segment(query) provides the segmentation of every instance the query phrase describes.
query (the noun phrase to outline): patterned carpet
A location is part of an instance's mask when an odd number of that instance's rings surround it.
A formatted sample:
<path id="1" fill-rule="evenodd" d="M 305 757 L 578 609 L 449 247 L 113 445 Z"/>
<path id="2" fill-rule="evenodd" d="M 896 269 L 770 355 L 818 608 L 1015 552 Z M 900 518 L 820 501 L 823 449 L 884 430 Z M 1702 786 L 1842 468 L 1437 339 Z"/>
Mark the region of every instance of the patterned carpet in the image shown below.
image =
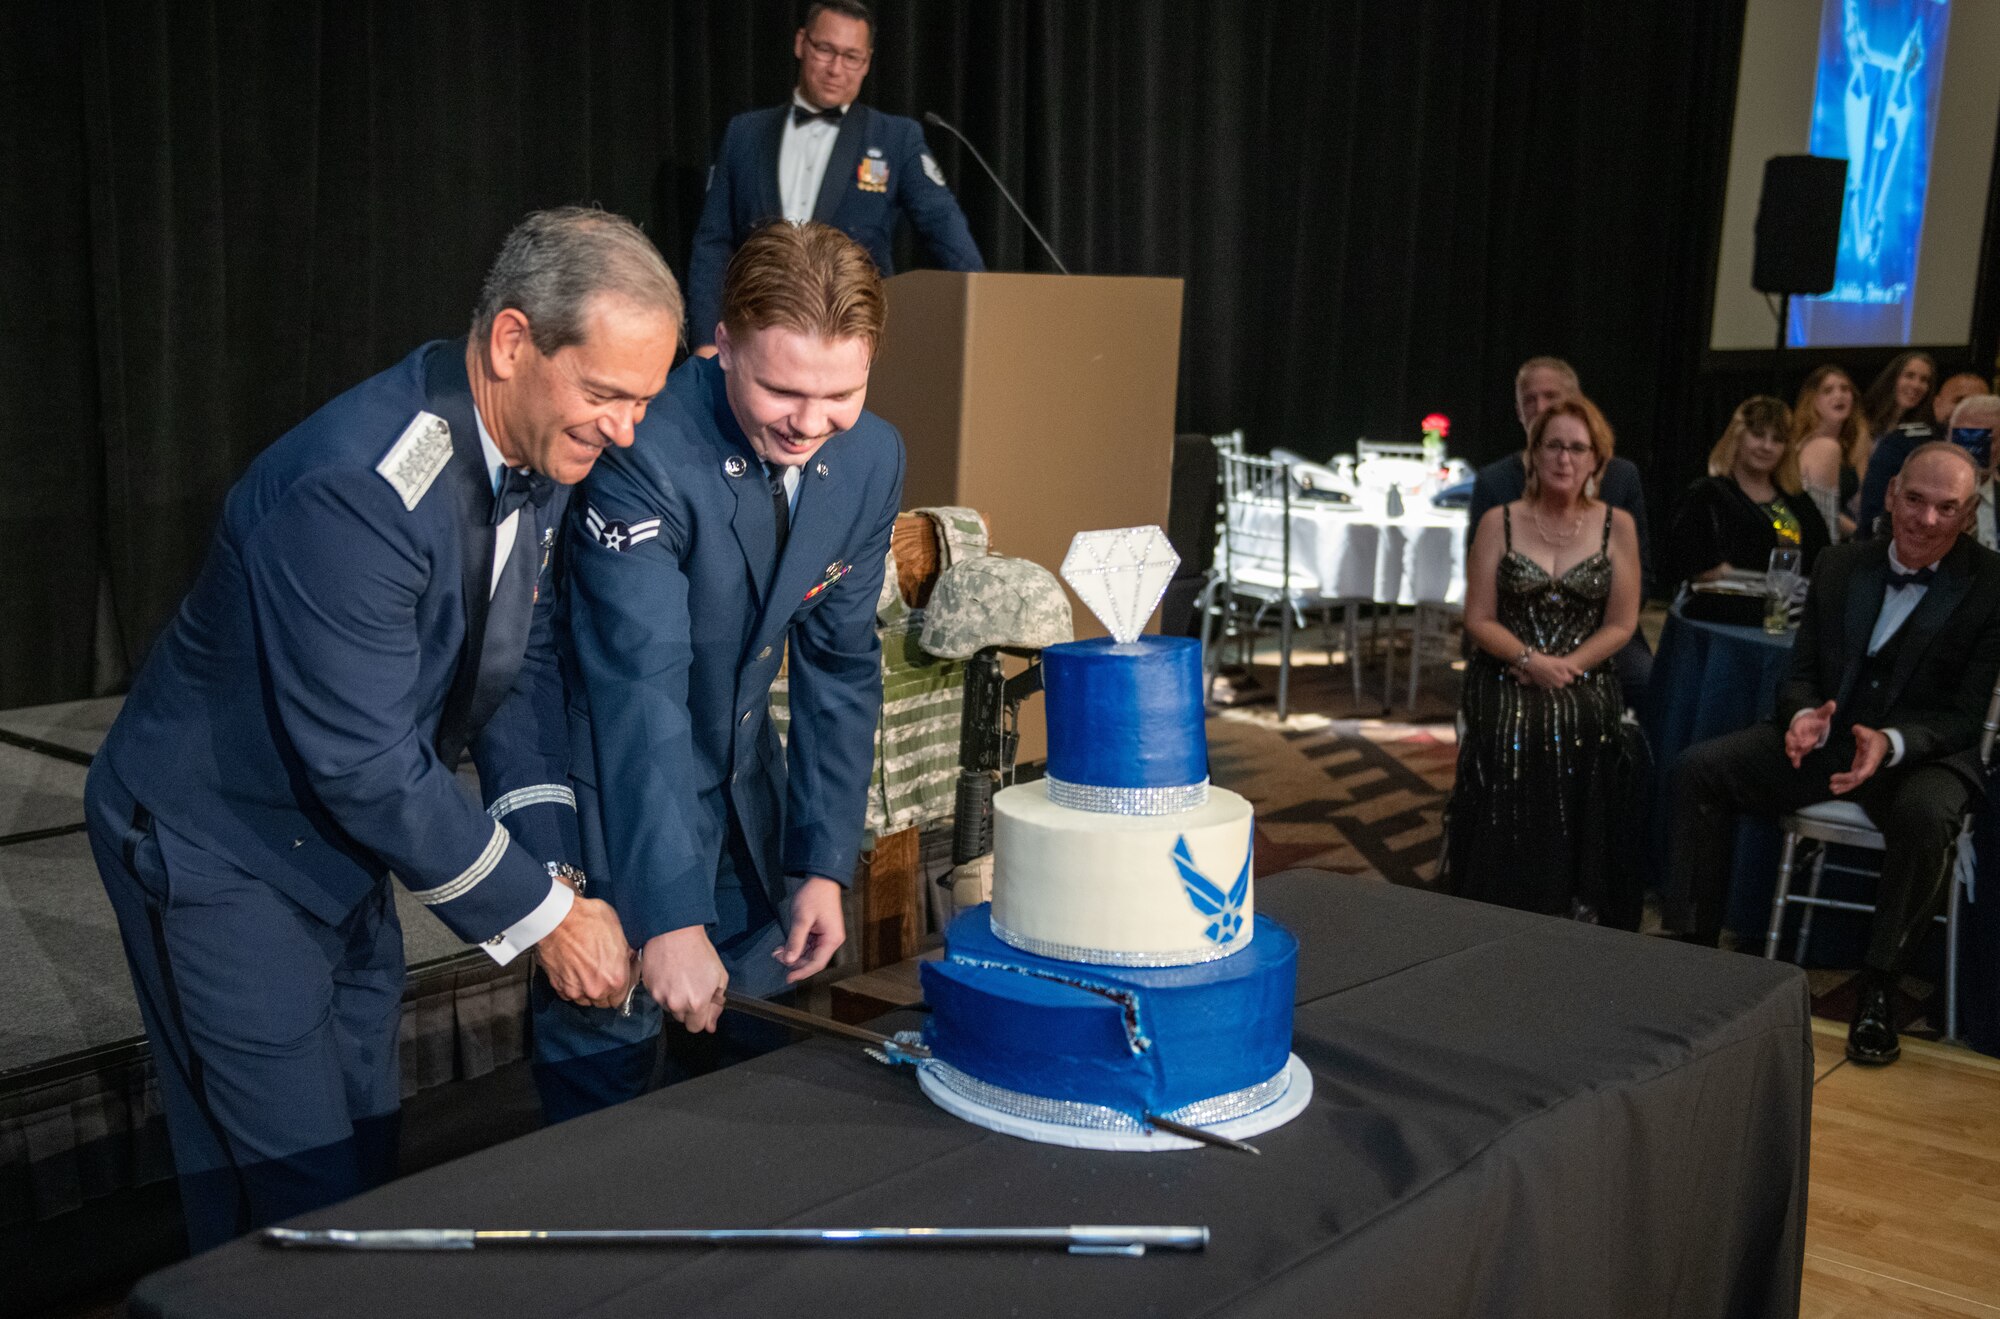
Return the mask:
<path id="1" fill-rule="evenodd" d="M 1256 871 L 1263 875 L 1295 867 L 1314 867 L 1426 889 L 1434 884 L 1441 843 L 1441 815 L 1455 775 L 1457 674 L 1440 664 L 1427 670 L 1415 710 L 1382 714 L 1380 668 L 1370 669 L 1364 702 L 1356 707 L 1347 670 L 1301 650 L 1291 672 L 1289 718 L 1280 725 L 1272 698 L 1278 678 L 1275 665 L 1257 664 L 1246 679 L 1218 688 L 1221 699 L 1237 701 L 1211 714 L 1207 726 L 1213 780 L 1249 799 L 1255 808 Z M 1902 982 L 1901 1030 L 1915 1038 L 1940 1037 L 1943 1002 L 1933 982 L 1912 976 Z M 1854 972 L 1847 968 L 1810 969 L 1814 1015 L 1845 1025 L 1854 1009 Z M 1659 932 L 1657 903 L 1649 897 L 1644 932 Z"/>

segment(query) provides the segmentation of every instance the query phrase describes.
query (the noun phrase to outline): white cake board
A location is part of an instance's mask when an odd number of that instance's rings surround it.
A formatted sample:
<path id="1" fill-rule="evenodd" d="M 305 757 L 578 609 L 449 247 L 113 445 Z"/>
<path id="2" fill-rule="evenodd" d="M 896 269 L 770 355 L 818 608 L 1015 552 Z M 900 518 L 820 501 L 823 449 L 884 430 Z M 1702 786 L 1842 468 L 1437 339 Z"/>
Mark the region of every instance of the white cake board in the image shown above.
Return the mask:
<path id="1" fill-rule="evenodd" d="M 920 1066 L 918 1079 L 926 1095 L 941 1108 L 963 1120 L 1000 1133 L 1048 1144 L 1104 1151 L 1159 1152 L 1203 1148 L 1199 1142 L 1159 1131 L 1144 1132 L 1116 1131 L 1056 1124 L 1009 1114 L 970 1099 L 945 1085 Z M 1313 1082 L 1309 1070 L 1295 1054 L 1289 1054 L 1287 1068 L 1288 1085 L 1283 1095 L 1269 1105 L 1243 1116 L 1202 1126 L 1203 1130 L 1234 1139 L 1246 1139 L 1281 1126 L 1302 1112 L 1312 1098 Z"/>

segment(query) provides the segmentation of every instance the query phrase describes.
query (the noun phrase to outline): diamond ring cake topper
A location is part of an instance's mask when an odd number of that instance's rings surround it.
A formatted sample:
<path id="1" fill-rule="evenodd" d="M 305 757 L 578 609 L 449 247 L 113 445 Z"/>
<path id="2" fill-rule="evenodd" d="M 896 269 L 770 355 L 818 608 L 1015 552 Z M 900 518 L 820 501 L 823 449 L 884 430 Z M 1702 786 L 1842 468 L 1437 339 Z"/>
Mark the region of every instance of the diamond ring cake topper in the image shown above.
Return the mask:
<path id="1" fill-rule="evenodd" d="M 1118 642 L 1124 644 L 1136 640 L 1161 599 L 1180 560 L 1164 533 L 1157 525 L 1077 533 L 1061 565 L 1061 576 Z"/>

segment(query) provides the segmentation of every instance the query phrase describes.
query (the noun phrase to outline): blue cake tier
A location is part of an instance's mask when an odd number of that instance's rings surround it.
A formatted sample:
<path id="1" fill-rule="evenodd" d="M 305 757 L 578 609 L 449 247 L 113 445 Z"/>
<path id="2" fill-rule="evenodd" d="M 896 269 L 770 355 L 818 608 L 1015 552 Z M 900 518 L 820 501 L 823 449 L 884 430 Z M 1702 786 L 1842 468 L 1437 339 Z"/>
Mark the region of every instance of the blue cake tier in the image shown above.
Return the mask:
<path id="1" fill-rule="evenodd" d="M 1168 789 L 1203 783 L 1207 776 L 1200 646 L 1194 638 L 1145 636 L 1126 644 L 1105 638 L 1059 644 L 1042 650 L 1048 744 L 1047 774 L 1066 784 L 1115 789 Z"/>
<path id="2" fill-rule="evenodd" d="M 1291 1048 L 1297 944 L 1282 926 L 1259 914 L 1254 939 L 1241 953 L 1215 962 L 1173 968 L 1118 968 L 1055 960 L 1022 952 L 993 936 L 986 905 L 958 917 L 947 930 L 945 959 L 921 966 L 922 987 L 932 1010 L 923 1035 L 938 1061 L 984 1084 L 1018 1095 L 1110 1108 L 1127 1115 L 1170 1115 L 1193 1104 L 1265 1085 L 1283 1074 Z"/>

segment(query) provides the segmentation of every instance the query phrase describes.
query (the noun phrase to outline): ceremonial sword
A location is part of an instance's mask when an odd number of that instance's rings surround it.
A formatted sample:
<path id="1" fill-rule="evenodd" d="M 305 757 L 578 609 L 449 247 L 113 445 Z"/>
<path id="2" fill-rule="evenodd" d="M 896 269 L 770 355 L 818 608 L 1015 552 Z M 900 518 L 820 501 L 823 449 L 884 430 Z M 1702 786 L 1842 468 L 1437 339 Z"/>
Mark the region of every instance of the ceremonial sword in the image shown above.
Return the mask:
<path id="1" fill-rule="evenodd" d="M 870 1053 L 882 1061 L 892 1063 L 907 1061 L 915 1063 L 931 1060 L 933 1056 L 928 1047 L 913 1040 L 907 1041 L 732 991 L 725 991 L 725 1007 L 754 1017 L 804 1030 L 861 1042 L 869 1046 Z M 1142 1119 L 1147 1125 L 1188 1140 L 1255 1155 L 1262 1153 L 1255 1145 L 1148 1113 Z"/>
<path id="2" fill-rule="evenodd" d="M 457 1228 L 379 1229 L 301 1229 L 267 1226 L 257 1236 L 263 1244 L 286 1248 L 364 1251 L 454 1251 L 496 1246 L 702 1246 L 725 1245 L 877 1247 L 898 1246 L 955 1246 L 1029 1248 L 1060 1247 L 1073 1254 L 1142 1257 L 1148 1249 L 1201 1251 L 1210 1239 L 1206 1226 L 1122 1225 L 1073 1225 L 1040 1227 L 882 1227 L 848 1228 L 504 1230 Z"/>

